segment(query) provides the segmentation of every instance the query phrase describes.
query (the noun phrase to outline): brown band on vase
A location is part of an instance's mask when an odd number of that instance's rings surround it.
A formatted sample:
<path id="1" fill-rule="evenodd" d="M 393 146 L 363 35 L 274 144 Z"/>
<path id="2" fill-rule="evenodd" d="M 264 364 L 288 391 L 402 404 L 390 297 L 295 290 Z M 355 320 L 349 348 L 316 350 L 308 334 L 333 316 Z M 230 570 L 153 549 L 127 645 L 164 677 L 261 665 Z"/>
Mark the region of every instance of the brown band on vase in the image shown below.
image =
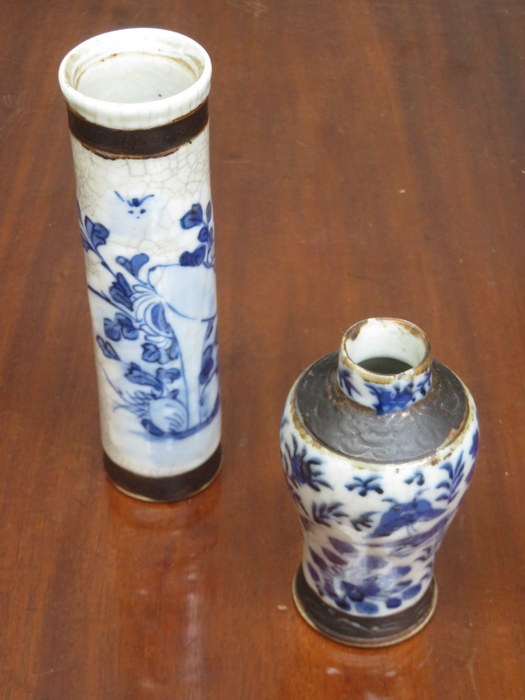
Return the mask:
<path id="1" fill-rule="evenodd" d="M 412 606 L 400 612 L 384 616 L 372 616 L 368 617 L 350 614 L 334 608 L 323 601 L 308 585 L 301 565 L 295 575 L 293 594 L 295 603 L 302 617 L 315 629 L 333 640 L 352 646 L 367 648 L 388 646 L 409 639 L 425 626 L 430 620 L 435 610 L 437 598 L 437 586 L 433 578 L 422 597 Z"/>
<path id="2" fill-rule="evenodd" d="M 437 450 L 446 445 L 460 433 L 469 414 L 467 397 L 458 378 L 436 359 L 432 362 L 433 391 L 425 401 L 420 401 L 410 407 L 411 420 L 407 418 L 406 410 L 377 416 L 373 410 L 346 399 L 340 391 L 332 389 L 338 383 L 334 378 L 337 372 L 338 353 L 331 353 L 310 366 L 299 379 L 296 392 L 296 407 L 301 417 L 301 422 L 308 434 L 325 447 L 351 458 L 358 454 L 360 460 L 371 463 L 402 463 L 410 460 L 431 459 Z M 364 445 L 362 435 L 367 437 Z"/>
<path id="3" fill-rule="evenodd" d="M 203 131 L 208 122 L 208 103 L 206 99 L 197 109 L 180 119 L 164 125 L 147 129 L 134 129 L 128 130 L 116 129 L 92 123 L 68 108 L 68 116 L 70 133 L 86 147 L 107 158 L 133 158 L 158 157 L 172 152 L 194 138 Z"/>
<path id="4" fill-rule="evenodd" d="M 201 491 L 212 482 L 219 470 L 221 458 L 221 446 L 219 445 L 213 454 L 203 464 L 187 472 L 171 476 L 161 477 L 152 477 L 139 474 L 128 470 L 118 465 L 104 452 L 104 466 L 107 474 L 116 487 L 123 492 L 133 497 L 145 500 L 159 502 L 172 502 L 184 499 Z"/>

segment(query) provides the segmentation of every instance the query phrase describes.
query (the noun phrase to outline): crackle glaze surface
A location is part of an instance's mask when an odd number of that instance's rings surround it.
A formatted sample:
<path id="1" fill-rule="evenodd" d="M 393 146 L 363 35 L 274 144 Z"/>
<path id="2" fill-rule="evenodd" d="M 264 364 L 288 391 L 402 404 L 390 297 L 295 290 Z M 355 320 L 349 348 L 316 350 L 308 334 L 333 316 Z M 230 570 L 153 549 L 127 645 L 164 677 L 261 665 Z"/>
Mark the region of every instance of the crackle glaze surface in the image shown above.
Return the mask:
<path id="1" fill-rule="evenodd" d="M 213 218 L 209 183 L 208 134 L 207 126 L 199 135 L 170 154 L 151 158 L 107 158 L 94 153 L 72 136 L 80 222 L 84 248 L 97 363 L 103 447 L 115 463 L 147 476 L 164 476 L 186 472 L 205 461 L 216 449 L 220 439 L 220 408 L 217 353 L 217 317 L 215 283 Z"/>
<path id="2" fill-rule="evenodd" d="M 472 476 L 478 445 L 479 433 L 475 407 L 468 391 L 468 413 L 463 430 L 455 439 L 431 458 L 388 464 L 369 463 L 338 454 L 320 443 L 306 430 L 297 410 L 295 399 L 297 382 L 288 397 L 281 425 L 280 440 L 285 477 L 300 518 L 304 540 L 302 569 L 308 584 L 326 604 L 346 613 L 358 616 L 379 617 L 402 611 L 412 606 L 422 597 L 432 581 L 434 559 L 443 537 L 457 511 Z"/>

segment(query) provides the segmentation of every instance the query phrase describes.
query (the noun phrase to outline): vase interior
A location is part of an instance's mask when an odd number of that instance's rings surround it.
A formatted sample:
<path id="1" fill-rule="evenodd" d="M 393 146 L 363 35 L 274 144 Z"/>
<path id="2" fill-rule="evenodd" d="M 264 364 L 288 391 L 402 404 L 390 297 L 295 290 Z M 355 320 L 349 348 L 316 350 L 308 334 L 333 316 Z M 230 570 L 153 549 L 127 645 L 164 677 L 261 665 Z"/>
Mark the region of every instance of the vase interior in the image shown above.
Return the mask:
<path id="1" fill-rule="evenodd" d="M 156 101 L 177 95 L 192 86 L 199 77 L 191 66 L 182 59 L 160 54 L 150 54 L 143 52 L 122 52 L 99 58 L 83 69 L 73 82 L 76 89 L 87 97 L 123 104 L 132 104 Z"/>
<path id="2" fill-rule="evenodd" d="M 430 350 L 428 340 L 424 332 L 412 324 L 396 319 L 370 319 L 353 326 L 347 334 L 344 343 L 344 349 L 349 359 L 356 365 L 373 373 L 386 375 L 397 374 L 416 367 L 424 362 L 428 358 Z"/>

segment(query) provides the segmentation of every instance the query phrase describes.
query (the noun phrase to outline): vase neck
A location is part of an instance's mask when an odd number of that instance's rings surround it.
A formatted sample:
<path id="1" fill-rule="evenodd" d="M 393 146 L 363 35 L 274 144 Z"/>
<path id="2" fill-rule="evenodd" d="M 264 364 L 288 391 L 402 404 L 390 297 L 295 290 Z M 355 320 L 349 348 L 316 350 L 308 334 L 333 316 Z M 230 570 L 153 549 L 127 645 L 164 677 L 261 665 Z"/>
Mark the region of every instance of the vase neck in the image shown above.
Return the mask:
<path id="1" fill-rule="evenodd" d="M 432 380 L 431 367 L 432 358 L 430 344 L 425 333 L 415 325 L 401 319 L 387 318 L 372 318 L 360 322 L 351 327 L 343 337 L 339 353 L 337 379 L 340 388 L 347 398 L 382 415 L 406 409 L 426 397 L 430 389 Z"/>

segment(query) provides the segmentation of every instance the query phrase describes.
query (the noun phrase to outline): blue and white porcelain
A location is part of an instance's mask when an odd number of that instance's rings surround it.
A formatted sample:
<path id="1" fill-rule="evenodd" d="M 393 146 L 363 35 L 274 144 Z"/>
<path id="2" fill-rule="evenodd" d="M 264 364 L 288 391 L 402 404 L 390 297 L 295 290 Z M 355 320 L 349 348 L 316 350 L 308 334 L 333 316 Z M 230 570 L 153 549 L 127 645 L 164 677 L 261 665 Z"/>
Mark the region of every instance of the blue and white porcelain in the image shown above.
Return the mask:
<path id="1" fill-rule="evenodd" d="M 143 28 L 114 31 L 91 39 L 69 52 L 59 70 L 60 84 L 67 103 L 77 186 L 78 212 L 85 257 L 98 379 L 102 441 L 111 477 L 121 489 L 136 496 L 153 500 L 174 500 L 201 489 L 216 475 L 219 458 L 220 427 L 214 227 L 209 174 L 209 137 L 207 103 L 211 77 L 211 62 L 204 49 L 188 37 L 164 30 Z M 190 475 L 190 482 L 184 484 L 179 478 Z"/>
<path id="2" fill-rule="evenodd" d="M 301 522 L 304 543 L 303 560 L 295 581 L 294 594 L 299 611 L 311 625 L 333 639 L 356 646 L 384 646 L 411 637 L 428 622 L 434 611 L 437 592 L 433 576 L 434 558 L 471 481 L 478 447 L 479 430 L 474 402 L 467 388 L 452 372 L 432 358 L 427 336 L 414 325 L 398 319 L 378 318 L 359 322 L 344 335 L 339 354 L 333 353 L 308 368 L 295 383 L 287 399 L 281 425 L 280 440 L 285 477 Z M 376 372 L 365 367 L 376 366 Z"/>

